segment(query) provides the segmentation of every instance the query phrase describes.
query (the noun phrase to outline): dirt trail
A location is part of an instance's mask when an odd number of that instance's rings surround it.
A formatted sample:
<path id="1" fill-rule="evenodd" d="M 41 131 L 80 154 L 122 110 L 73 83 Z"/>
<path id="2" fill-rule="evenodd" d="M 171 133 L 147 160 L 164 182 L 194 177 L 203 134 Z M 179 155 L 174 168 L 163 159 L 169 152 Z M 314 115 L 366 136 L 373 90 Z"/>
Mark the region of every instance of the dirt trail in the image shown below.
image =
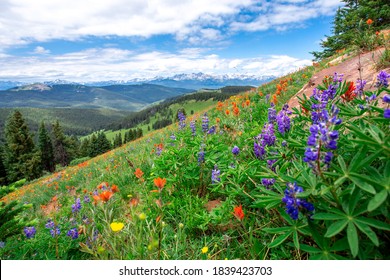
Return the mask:
<path id="1" fill-rule="evenodd" d="M 365 88 L 367 90 L 373 89 L 377 75 L 380 71 L 375 70 L 375 62 L 379 61 L 380 55 L 384 52 L 384 48 L 380 48 L 374 51 L 365 53 L 359 56 L 349 57 L 339 57 L 329 63 L 333 65 L 314 74 L 307 85 L 306 85 L 295 95 L 289 100 L 288 104 L 290 108 L 299 107 L 299 102 L 298 97 L 302 98 L 304 94 L 309 98 L 317 85 L 321 84 L 325 76 L 332 76 L 336 73 L 340 74 L 344 74 L 344 80 L 356 82 L 359 77 L 367 81 Z M 390 67 L 385 69 L 381 69 L 389 73 Z M 359 68 L 361 69 L 361 73 L 359 73 Z"/>

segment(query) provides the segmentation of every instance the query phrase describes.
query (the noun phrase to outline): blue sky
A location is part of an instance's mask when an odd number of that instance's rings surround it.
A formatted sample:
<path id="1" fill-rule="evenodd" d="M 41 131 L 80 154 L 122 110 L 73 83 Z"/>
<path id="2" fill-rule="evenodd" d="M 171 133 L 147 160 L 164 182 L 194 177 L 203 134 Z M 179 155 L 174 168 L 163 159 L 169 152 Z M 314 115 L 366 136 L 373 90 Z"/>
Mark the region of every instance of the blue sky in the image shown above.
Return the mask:
<path id="1" fill-rule="evenodd" d="M 218 75 L 226 74 L 271 75 L 282 75 L 311 63 L 312 57 L 309 52 L 320 49 L 319 42 L 331 33 L 332 20 L 337 8 L 343 4 L 338 0 L 276 0 L 272 1 L 234 0 L 220 0 L 216 1 L 204 0 L 103 0 L 1 0 L 0 7 L 0 80 L 15 80 L 28 82 L 43 81 L 58 79 L 81 82 L 104 80 L 118 80 L 143 79 L 159 76 L 169 76 L 180 73 L 201 72 Z"/>

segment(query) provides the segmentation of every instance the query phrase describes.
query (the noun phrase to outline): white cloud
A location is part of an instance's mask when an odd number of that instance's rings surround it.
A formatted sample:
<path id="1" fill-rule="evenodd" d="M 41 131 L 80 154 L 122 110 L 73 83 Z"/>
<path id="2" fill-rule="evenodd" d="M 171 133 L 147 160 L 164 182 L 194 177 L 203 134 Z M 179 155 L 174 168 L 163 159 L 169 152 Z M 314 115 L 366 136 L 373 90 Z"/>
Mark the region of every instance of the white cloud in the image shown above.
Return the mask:
<path id="1" fill-rule="evenodd" d="M 33 53 L 38 54 L 49 54 L 50 52 L 50 50 L 48 50 L 41 46 L 37 46 L 34 50 Z"/>
<path id="2" fill-rule="evenodd" d="M 41 81 L 57 79 L 63 79 L 82 82 L 101 80 L 125 80 L 137 78 L 150 78 L 156 76 L 170 76 L 176 73 L 183 73 L 202 72 L 210 74 L 231 74 L 235 73 L 259 75 L 281 75 L 292 71 L 298 68 L 312 63 L 308 60 L 303 60 L 287 56 L 273 56 L 244 59 L 226 59 L 214 54 L 206 54 L 207 49 L 192 48 L 179 51 L 175 53 L 158 51 L 139 53 L 134 53 L 130 51 L 114 48 L 94 48 L 78 52 L 59 55 L 48 54 L 44 56 L 24 57 L 8 56 L 0 57 L 0 65 L 6 66 L 0 68 L 0 77 L 5 80 L 36 81 Z"/>
<path id="3" fill-rule="evenodd" d="M 33 42 L 43 42 L 55 39 L 75 40 L 88 36 L 137 36 L 148 37 L 161 34 L 172 34 L 179 40 L 185 40 L 190 43 L 197 44 L 205 40 L 219 41 L 233 32 L 242 30 L 251 31 L 265 30 L 271 28 L 281 29 L 281 25 L 285 26 L 319 16 L 332 14 L 340 4 L 341 0 L 291 0 L 287 1 L 221 0 L 211 2 L 207 0 L 131 0 L 36 0 L 32 1 L 20 0 L 2 0 L 0 6 L 2 13 L 0 19 L 0 45 L 4 47 Z"/>

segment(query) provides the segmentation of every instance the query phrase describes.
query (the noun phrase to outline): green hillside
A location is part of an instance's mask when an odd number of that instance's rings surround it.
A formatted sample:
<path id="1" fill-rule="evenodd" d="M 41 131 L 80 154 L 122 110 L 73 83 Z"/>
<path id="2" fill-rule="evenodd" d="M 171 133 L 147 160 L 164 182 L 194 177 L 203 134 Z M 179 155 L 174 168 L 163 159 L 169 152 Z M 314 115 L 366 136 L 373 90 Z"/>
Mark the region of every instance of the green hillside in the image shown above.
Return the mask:
<path id="1" fill-rule="evenodd" d="M 214 102 L 214 108 L 193 117 L 179 116 L 179 122 L 93 159 L 30 183 L 3 197 L 2 201 L 9 203 L 16 200 L 25 205 L 19 221 L 26 226 L 22 236 L 9 237 L 0 253 L 2 259 L 348 259 L 387 259 L 386 236 L 390 228 L 387 222 L 389 202 L 389 125 L 383 109 L 378 106 L 378 99 L 351 98 L 349 83 L 332 77 L 319 87 L 315 97 L 301 102 L 301 109 L 294 109 L 294 116 L 283 104 L 307 82 L 315 69 L 311 67 L 272 82 L 253 91 L 234 96 L 224 102 Z M 317 118 L 326 122 L 327 133 L 317 129 Z M 380 86 L 374 93 L 378 96 L 390 90 Z M 370 114 L 366 109 L 356 110 L 362 104 L 371 108 Z M 364 96 L 370 97 L 373 93 L 365 90 Z M 312 137 L 313 133 L 323 133 L 321 137 Z M 312 109 L 321 104 L 321 110 Z"/>

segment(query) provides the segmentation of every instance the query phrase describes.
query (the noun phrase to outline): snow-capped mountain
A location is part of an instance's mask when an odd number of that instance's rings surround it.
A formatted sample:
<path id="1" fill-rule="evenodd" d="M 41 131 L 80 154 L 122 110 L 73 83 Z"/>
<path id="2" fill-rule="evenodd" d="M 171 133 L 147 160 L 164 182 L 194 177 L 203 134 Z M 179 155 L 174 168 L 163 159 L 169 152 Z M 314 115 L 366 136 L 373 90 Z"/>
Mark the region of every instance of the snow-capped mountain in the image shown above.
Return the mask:
<path id="1" fill-rule="evenodd" d="M 203 88 L 214 89 L 226 86 L 258 86 L 276 78 L 275 76 L 262 76 L 235 74 L 213 75 L 200 72 L 196 73 L 185 73 L 177 74 L 168 77 L 158 76 L 151 78 L 138 78 L 126 80 L 111 80 L 103 81 L 81 82 L 75 82 L 64 80 L 58 80 L 48 81 L 41 83 L 47 86 L 60 85 L 64 85 L 68 84 L 75 85 L 95 86 L 123 85 L 152 84 L 178 88 L 184 88 L 196 90 Z M 6 90 L 14 87 L 18 87 L 30 84 L 29 83 L 14 81 L 0 81 L 0 90 Z"/>
<path id="2" fill-rule="evenodd" d="M 175 87 L 193 89 L 197 90 L 203 88 L 208 88 L 212 89 L 219 88 L 226 86 L 232 86 L 236 85 L 245 86 L 258 86 L 276 78 L 275 76 L 262 76 L 246 75 L 236 74 L 214 75 L 207 74 L 200 72 L 196 73 L 186 73 L 178 74 L 168 77 L 157 76 L 153 78 L 145 79 L 140 79 L 122 80 L 116 81 L 112 80 L 108 81 L 104 81 L 88 82 L 83 84 L 90 86 L 124 85 L 128 85 L 144 83 L 160 85 L 170 87 Z"/>

